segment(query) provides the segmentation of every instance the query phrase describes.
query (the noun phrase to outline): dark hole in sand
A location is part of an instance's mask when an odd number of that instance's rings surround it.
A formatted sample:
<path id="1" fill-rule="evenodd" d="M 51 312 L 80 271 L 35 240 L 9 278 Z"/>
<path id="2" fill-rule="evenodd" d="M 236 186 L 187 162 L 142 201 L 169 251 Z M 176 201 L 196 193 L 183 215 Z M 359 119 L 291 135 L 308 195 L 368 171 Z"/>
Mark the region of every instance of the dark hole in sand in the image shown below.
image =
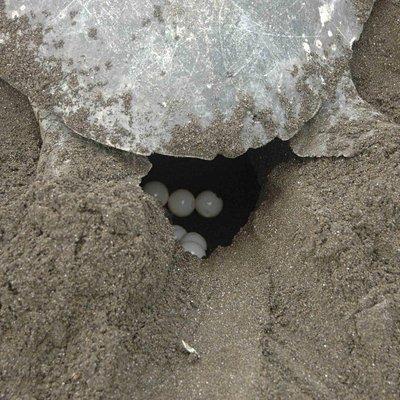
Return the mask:
<path id="1" fill-rule="evenodd" d="M 212 190 L 225 201 L 223 211 L 216 218 L 208 219 L 201 216 L 195 211 L 188 217 L 182 218 L 171 216 L 171 223 L 183 226 L 189 232 L 197 232 L 204 236 L 207 242 L 209 255 L 217 246 L 227 246 L 231 244 L 234 237 L 247 222 L 259 199 L 263 183 L 265 183 L 266 176 L 273 167 L 279 163 L 292 157 L 293 153 L 286 142 L 276 140 L 259 149 L 251 150 L 239 157 L 232 159 L 219 156 L 213 160 L 209 161 L 197 159 L 166 156 L 155 154 L 149 157 L 153 167 L 147 176 L 143 178 L 142 185 L 155 180 L 164 183 L 167 187 L 170 193 L 180 188 L 189 190 L 195 197 L 204 190 Z"/>

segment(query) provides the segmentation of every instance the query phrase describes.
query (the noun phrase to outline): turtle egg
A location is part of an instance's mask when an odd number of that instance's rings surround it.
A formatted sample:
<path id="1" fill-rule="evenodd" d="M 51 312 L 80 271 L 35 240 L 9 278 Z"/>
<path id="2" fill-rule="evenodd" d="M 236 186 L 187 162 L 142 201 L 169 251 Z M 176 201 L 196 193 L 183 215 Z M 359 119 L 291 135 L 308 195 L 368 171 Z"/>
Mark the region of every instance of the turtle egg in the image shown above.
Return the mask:
<path id="1" fill-rule="evenodd" d="M 149 182 L 144 186 L 143 190 L 147 193 L 151 195 L 155 198 L 164 206 L 168 201 L 169 197 L 169 193 L 167 187 L 162 183 L 158 181 L 151 181 L 153 182 Z"/>
<path id="2" fill-rule="evenodd" d="M 207 243 L 203 236 L 195 232 L 191 232 L 186 234 L 181 238 L 182 243 L 187 242 L 192 242 L 196 243 L 201 246 L 204 251 L 208 250 L 207 249 Z"/>
<path id="3" fill-rule="evenodd" d="M 187 190 L 183 189 L 179 189 L 171 194 L 168 201 L 168 206 L 170 210 L 175 216 L 180 217 L 186 217 L 190 215 L 194 211 L 195 207 L 195 199 L 193 195 Z"/>
<path id="4" fill-rule="evenodd" d="M 188 252 L 195 256 L 199 258 L 204 258 L 206 254 L 205 250 L 197 243 L 195 242 L 187 241 L 182 243 L 182 246 L 186 252 Z"/>
<path id="5" fill-rule="evenodd" d="M 178 242 L 179 241 L 186 235 L 187 231 L 181 226 L 177 225 L 173 225 L 175 238 Z"/>
<path id="6" fill-rule="evenodd" d="M 214 192 L 210 191 L 204 191 L 198 195 L 196 199 L 196 204 L 195 206 L 198 213 L 202 216 L 206 218 L 211 218 L 215 217 L 219 215 L 223 208 L 223 200 L 217 196 Z"/>

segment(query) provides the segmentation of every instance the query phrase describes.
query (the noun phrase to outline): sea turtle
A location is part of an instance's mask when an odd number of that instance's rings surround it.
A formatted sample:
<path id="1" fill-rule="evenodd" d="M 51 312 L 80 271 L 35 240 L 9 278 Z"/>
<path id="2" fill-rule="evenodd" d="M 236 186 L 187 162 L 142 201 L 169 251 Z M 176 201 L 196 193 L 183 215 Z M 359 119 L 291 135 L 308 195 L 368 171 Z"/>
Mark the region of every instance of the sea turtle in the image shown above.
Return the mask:
<path id="1" fill-rule="evenodd" d="M 169 155 L 211 159 L 220 154 L 230 157 L 238 156 L 250 148 L 260 147 L 277 137 L 287 141 L 300 132 L 292 143 L 294 150 L 300 155 L 350 155 L 354 148 L 353 138 L 339 138 L 337 127 L 355 119 L 365 109 L 364 119 L 375 114 L 358 98 L 348 72 L 348 62 L 353 44 L 359 36 L 375 0 L 145 0 L 3 0 L 0 4 L 0 76 L 28 96 L 38 113 L 58 116 L 72 131 L 106 145 L 143 155 L 158 153 Z M 310 133 L 310 119 L 315 130 Z"/>

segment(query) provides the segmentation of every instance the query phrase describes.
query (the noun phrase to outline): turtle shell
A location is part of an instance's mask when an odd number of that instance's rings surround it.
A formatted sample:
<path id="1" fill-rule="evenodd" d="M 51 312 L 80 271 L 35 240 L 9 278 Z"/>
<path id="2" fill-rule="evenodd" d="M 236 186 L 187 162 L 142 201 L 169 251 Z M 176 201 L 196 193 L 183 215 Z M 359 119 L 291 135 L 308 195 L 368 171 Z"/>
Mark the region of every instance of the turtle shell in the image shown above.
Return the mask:
<path id="1" fill-rule="evenodd" d="M 323 101 L 333 92 L 350 56 L 353 42 L 358 39 L 373 1 L 343 0 L 73 0 L 6 0 L 0 3 L 0 76 L 25 94 L 38 109 L 58 115 L 69 128 L 81 135 L 106 145 L 144 155 L 155 153 L 211 159 L 220 154 L 230 157 L 238 156 L 250 148 L 260 147 L 277 137 L 288 141 L 319 111 Z"/>

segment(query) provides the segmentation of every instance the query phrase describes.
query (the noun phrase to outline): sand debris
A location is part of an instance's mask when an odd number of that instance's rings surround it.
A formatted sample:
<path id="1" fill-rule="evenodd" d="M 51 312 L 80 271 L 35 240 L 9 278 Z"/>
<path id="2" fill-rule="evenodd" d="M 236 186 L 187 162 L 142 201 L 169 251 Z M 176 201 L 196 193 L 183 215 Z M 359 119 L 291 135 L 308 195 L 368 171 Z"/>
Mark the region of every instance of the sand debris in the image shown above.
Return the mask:
<path id="1" fill-rule="evenodd" d="M 198 360 L 200 357 L 199 353 L 192 347 L 183 340 L 182 339 L 182 344 L 185 350 L 196 360 Z"/>

